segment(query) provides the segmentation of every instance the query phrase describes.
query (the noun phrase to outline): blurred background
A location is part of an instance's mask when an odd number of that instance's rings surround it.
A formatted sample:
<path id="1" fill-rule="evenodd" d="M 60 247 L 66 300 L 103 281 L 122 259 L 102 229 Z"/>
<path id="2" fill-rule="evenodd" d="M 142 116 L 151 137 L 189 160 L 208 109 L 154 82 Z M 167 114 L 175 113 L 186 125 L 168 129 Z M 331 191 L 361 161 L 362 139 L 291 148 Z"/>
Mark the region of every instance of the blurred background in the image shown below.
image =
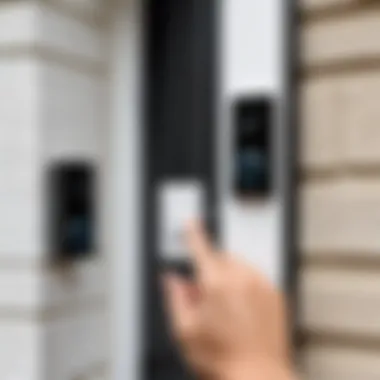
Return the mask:
<path id="1" fill-rule="evenodd" d="M 380 4 L 375 0 L 187 0 L 154 0 L 2 0 L 0 6 L 0 378 L 4 380 L 125 380 L 182 378 L 167 342 L 155 279 L 158 257 L 183 260 L 184 256 L 175 240 L 184 218 L 200 216 L 196 200 L 202 198 L 207 224 L 222 246 L 256 265 L 296 303 L 293 323 L 297 331 L 300 370 L 306 380 L 380 380 L 380 167 Z M 177 195 L 193 181 L 189 199 L 181 204 L 170 202 L 170 211 L 156 211 L 157 193 L 170 184 Z"/>

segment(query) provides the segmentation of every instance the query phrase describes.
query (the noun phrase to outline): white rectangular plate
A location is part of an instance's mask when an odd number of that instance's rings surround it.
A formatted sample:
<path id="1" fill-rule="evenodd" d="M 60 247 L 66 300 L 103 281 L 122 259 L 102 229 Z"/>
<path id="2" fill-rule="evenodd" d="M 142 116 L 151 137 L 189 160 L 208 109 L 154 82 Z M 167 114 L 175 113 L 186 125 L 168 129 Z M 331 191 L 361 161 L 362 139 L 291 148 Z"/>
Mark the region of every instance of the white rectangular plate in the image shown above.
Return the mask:
<path id="1" fill-rule="evenodd" d="M 158 213 L 159 251 L 162 258 L 175 260 L 187 258 L 187 248 L 184 241 L 184 230 L 187 224 L 193 220 L 199 220 L 203 219 L 204 213 L 204 190 L 200 182 L 189 180 L 173 180 L 162 183 L 158 188 Z"/>

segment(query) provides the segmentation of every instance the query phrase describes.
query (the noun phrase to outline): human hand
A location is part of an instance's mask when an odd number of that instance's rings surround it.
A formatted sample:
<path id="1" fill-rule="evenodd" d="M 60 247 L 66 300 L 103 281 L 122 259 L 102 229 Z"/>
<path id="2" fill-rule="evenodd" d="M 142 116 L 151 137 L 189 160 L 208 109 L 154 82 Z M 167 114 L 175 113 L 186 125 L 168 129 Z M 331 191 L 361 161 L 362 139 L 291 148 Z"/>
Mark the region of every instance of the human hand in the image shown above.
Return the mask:
<path id="1" fill-rule="evenodd" d="M 176 275 L 165 275 L 165 292 L 169 316 L 174 336 L 180 343 L 185 358 L 196 373 L 205 378 L 220 380 L 249 380 L 253 379 L 279 380 L 292 378 L 288 355 L 288 340 L 286 310 L 282 296 L 262 275 L 247 265 L 236 260 L 224 253 L 217 253 L 200 225 L 192 225 L 187 232 L 188 245 L 193 257 L 196 273 L 196 279 L 191 281 Z"/>

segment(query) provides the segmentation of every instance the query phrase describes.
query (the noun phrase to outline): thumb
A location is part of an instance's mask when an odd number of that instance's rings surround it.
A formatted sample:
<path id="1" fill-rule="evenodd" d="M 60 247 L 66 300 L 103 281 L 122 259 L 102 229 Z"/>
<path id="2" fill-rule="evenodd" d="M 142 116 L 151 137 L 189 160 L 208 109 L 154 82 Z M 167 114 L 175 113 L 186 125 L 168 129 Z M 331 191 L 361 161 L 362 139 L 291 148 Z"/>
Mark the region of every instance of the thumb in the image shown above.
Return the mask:
<path id="1" fill-rule="evenodd" d="M 196 291 L 195 286 L 185 279 L 175 275 L 166 275 L 163 280 L 164 282 L 164 294 L 168 315 L 174 334 L 180 337 L 187 333 L 190 328 L 194 325 L 195 307 L 195 295 Z"/>

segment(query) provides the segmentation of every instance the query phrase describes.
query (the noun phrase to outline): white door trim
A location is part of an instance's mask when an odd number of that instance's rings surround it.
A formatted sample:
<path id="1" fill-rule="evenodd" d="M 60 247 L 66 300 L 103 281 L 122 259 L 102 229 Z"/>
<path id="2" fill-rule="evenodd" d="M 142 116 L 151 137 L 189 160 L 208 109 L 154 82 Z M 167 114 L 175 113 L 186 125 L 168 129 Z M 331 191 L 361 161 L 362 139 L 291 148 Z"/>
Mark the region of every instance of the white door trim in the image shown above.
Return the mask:
<path id="1" fill-rule="evenodd" d="M 141 346 L 140 329 L 141 315 L 140 299 L 142 281 L 141 276 L 142 270 L 140 266 L 141 252 L 139 241 L 142 212 L 140 207 L 141 203 L 141 157 L 140 153 L 141 123 L 140 119 L 141 115 L 141 33 L 140 0 L 122 0 L 112 6 L 113 10 L 110 40 L 111 65 L 110 70 L 111 77 L 110 96 L 111 115 L 107 193 L 107 243 L 111 265 L 111 280 L 110 289 L 112 304 L 111 325 L 111 380 L 138 380 Z"/>

